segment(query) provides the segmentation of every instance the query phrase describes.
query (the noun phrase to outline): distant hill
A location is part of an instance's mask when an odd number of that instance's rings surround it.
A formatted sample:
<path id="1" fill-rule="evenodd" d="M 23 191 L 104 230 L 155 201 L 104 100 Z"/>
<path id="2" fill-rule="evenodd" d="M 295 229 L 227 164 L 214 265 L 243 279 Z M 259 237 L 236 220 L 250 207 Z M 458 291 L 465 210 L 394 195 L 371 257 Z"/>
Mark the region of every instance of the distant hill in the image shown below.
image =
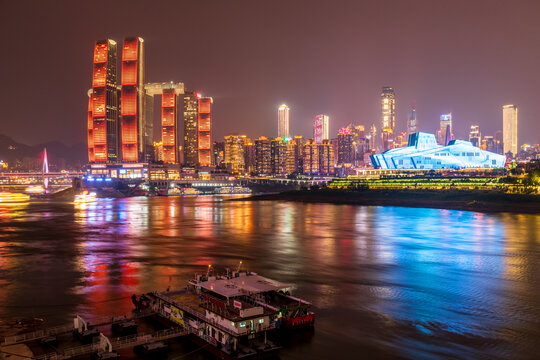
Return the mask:
<path id="1" fill-rule="evenodd" d="M 85 144 L 77 144 L 72 146 L 68 146 L 63 143 L 58 141 L 54 141 L 32 146 L 17 142 L 7 135 L 0 134 L 0 159 L 9 164 L 10 171 L 16 167 L 22 170 L 31 170 L 41 163 L 43 148 L 47 149 L 49 164 L 59 170 L 66 168 L 69 169 L 76 169 L 87 163 L 87 150 Z"/>

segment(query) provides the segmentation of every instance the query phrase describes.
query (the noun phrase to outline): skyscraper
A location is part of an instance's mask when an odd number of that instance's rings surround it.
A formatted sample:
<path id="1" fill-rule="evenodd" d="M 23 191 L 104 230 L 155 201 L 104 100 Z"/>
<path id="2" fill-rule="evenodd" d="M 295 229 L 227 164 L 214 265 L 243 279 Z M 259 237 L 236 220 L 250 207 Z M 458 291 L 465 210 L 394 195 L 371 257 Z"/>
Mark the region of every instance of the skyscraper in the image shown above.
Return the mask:
<path id="1" fill-rule="evenodd" d="M 510 152 L 515 156 L 517 153 L 518 141 L 517 137 L 518 115 L 518 110 L 516 106 L 512 104 L 503 106 L 503 148 L 504 154 Z"/>
<path id="2" fill-rule="evenodd" d="M 329 116 L 321 114 L 315 117 L 314 124 L 314 137 L 316 144 L 322 144 L 323 139 L 324 140 L 328 140 L 329 138 Z"/>
<path id="3" fill-rule="evenodd" d="M 382 127 L 383 129 L 387 128 L 393 131 L 395 130 L 395 93 L 393 87 L 383 87 L 381 95 L 381 100 L 382 122 Z"/>
<path id="4" fill-rule="evenodd" d="M 381 142 L 383 151 L 385 151 L 392 148 L 393 136 L 395 129 L 395 93 L 393 87 L 383 87 L 381 95 Z"/>
<path id="5" fill-rule="evenodd" d="M 161 153 L 161 161 L 170 164 L 177 164 L 181 162 L 181 153 L 180 148 L 181 138 L 180 131 L 178 127 L 179 115 L 179 111 L 181 114 L 181 95 L 184 91 L 184 83 L 176 83 L 172 82 L 145 83 L 144 87 L 145 105 L 145 136 L 148 140 L 153 134 L 153 109 L 155 96 L 161 96 L 161 142 L 162 146 Z M 147 154 L 145 160 L 150 162 L 154 160 Z M 160 161 L 157 157 L 155 160 Z"/>
<path id="6" fill-rule="evenodd" d="M 224 162 L 228 169 L 232 172 L 239 173 L 243 173 L 245 169 L 244 148 L 245 144 L 250 142 L 246 135 L 229 135 L 225 137 L 225 158 Z"/>
<path id="7" fill-rule="evenodd" d="M 212 155 L 211 157 L 212 149 L 211 147 L 212 143 L 211 135 L 212 125 L 212 116 L 211 116 L 213 100 L 211 97 L 201 97 L 198 102 L 198 166 L 212 166 Z"/>
<path id="8" fill-rule="evenodd" d="M 330 140 L 323 140 L 323 144 L 317 145 L 319 154 L 319 164 L 318 169 L 320 175 L 332 175 L 335 173 L 334 164 L 334 149 L 332 144 Z"/>
<path id="9" fill-rule="evenodd" d="M 162 128 L 162 161 L 165 163 L 178 163 L 179 159 L 177 139 L 177 97 L 174 89 L 162 89 L 162 123 L 161 121 Z"/>
<path id="10" fill-rule="evenodd" d="M 306 141 L 304 146 L 303 163 L 303 169 L 305 174 L 311 175 L 319 173 L 319 147 L 312 138 Z"/>
<path id="11" fill-rule="evenodd" d="M 284 104 L 279 107 L 278 112 L 278 137 L 284 138 L 288 138 L 290 137 L 289 128 L 289 107 Z"/>
<path id="12" fill-rule="evenodd" d="M 272 167 L 271 144 L 270 140 L 263 136 L 262 135 L 259 139 L 255 140 L 255 153 L 256 171 L 257 175 L 269 175 L 272 171 Z"/>
<path id="13" fill-rule="evenodd" d="M 452 112 L 447 114 L 442 114 L 440 117 L 440 127 L 437 133 L 437 141 L 442 145 L 447 145 L 449 141 L 455 139 L 453 131 Z"/>
<path id="14" fill-rule="evenodd" d="M 412 107 L 411 111 L 408 115 L 407 124 L 407 133 L 410 134 L 418 132 L 418 123 L 416 109 L 416 103 L 414 100 L 412 103 Z"/>
<path id="15" fill-rule="evenodd" d="M 478 125 L 471 125 L 471 129 L 469 135 L 469 140 L 472 144 L 473 146 L 477 147 L 481 147 L 481 136 L 480 129 Z"/>
<path id="16" fill-rule="evenodd" d="M 104 40 L 96 41 L 94 48 L 92 89 L 89 93 L 88 134 L 88 152 L 89 162 L 115 162 L 119 160 L 118 131 L 118 107 L 117 84 L 117 45 L 115 41 L 108 39 Z"/>
<path id="17" fill-rule="evenodd" d="M 338 130 L 338 161 L 337 161 L 339 165 L 348 164 L 353 164 L 354 160 L 354 151 L 353 145 L 354 137 L 353 133 L 350 128 L 346 127 Z"/>
<path id="18" fill-rule="evenodd" d="M 125 38 L 123 41 L 122 64 L 121 114 L 122 144 L 122 157 L 124 162 L 130 162 L 145 161 L 145 154 L 148 150 L 146 147 L 148 139 L 145 136 L 146 127 L 143 101 L 145 101 L 143 84 L 144 54 L 143 46 L 144 42 L 142 38 Z"/>
<path id="19" fill-rule="evenodd" d="M 184 133 L 184 165 L 193 167 L 197 166 L 198 160 L 198 100 L 199 98 L 198 94 L 192 91 L 186 91 L 183 100 L 183 111 Z"/>
<path id="20" fill-rule="evenodd" d="M 281 175 L 286 175 L 287 173 L 286 165 L 287 155 L 287 148 L 286 143 L 283 138 L 277 138 L 271 140 L 271 164 L 272 174 Z"/>

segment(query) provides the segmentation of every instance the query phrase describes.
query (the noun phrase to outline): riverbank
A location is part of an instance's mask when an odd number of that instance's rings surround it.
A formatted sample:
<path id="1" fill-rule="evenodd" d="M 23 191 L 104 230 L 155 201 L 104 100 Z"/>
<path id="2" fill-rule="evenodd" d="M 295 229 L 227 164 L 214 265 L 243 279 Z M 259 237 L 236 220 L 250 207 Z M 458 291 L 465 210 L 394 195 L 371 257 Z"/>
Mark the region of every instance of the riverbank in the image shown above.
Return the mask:
<path id="1" fill-rule="evenodd" d="M 342 190 L 334 189 L 321 189 L 319 190 L 307 190 L 291 191 L 273 194 L 254 195 L 240 199 L 233 199 L 229 201 L 252 201 L 273 200 L 290 201 L 310 203 L 325 203 L 376 206 L 393 206 L 427 208 L 432 208 L 473 211 L 490 213 L 497 212 L 528 213 L 540 213 L 540 195 L 512 194 L 493 191 L 441 190 L 395 189 Z"/>

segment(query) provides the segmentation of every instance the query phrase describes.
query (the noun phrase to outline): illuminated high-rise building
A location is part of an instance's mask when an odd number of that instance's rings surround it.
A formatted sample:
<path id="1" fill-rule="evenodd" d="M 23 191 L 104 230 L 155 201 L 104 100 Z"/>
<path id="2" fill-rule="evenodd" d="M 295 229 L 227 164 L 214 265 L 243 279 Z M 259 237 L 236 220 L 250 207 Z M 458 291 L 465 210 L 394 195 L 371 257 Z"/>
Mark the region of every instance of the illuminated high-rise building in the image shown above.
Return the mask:
<path id="1" fill-rule="evenodd" d="M 162 161 L 165 163 L 177 164 L 179 160 L 178 146 L 177 141 L 177 96 L 174 89 L 162 89 L 162 119 L 161 123 L 162 141 Z"/>
<path id="2" fill-rule="evenodd" d="M 390 129 L 393 133 L 395 130 L 395 93 L 393 87 L 383 87 L 381 95 L 381 102 L 382 122 L 381 120 L 382 129 Z"/>
<path id="3" fill-rule="evenodd" d="M 243 173 L 245 170 L 244 148 L 245 144 L 249 143 L 251 141 L 244 135 L 229 135 L 225 137 L 225 157 L 224 162 L 227 167 L 231 172 L 236 173 Z"/>
<path id="4" fill-rule="evenodd" d="M 162 156 L 161 160 L 154 159 L 169 164 L 177 164 L 181 162 L 180 139 L 180 132 L 178 126 L 179 117 L 178 113 L 181 112 L 181 95 L 184 91 L 184 84 L 171 82 L 159 82 L 157 83 L 147 83 L 144 85 L 145 99 L 145 135 L 146 139 L 150 139 L 153 132 L 153 114 L 154 100 L 155 96 L 161 96 L 161 132 Z M 151 157 L 147 155 L 145 161 L 152 161 Z"/>
<path id="5" fill-rule="evenodd" d="M 375 124 L 372 124 L 370 128 L 370 142 L 369 146 L 372 152 L 376 152 L 378 148 L 377 133 L 377 129 Z"/>
<path id="6" fill-rule="evenodd" d="M 413 100 L 411 112 L 408 114 L 407 125 L 407 132 L 408 134 L 412 134 L 418 132 L 418 122 L 416 108 L 416 102 L 414 101 Z"/>
<path id="7" fill-rule="evenodd" d="M 321 145 L 323 140 L 328 140 L 329 138 L 329 116 L 321 114 L 315 117 L 314 124 L 314 138 L 316 143 Z"/>
<path id="8" fill-rule="evenodd" d="M 518 140 L 517 134 L 518 120 L 518 110 L 515 105 L 509 104 L 511 105 L 503 105 L 503 150 L 504 154 L 511 152 L 514 156 L 517 154 Z"/>
<path id="9" fill-rule="evenodd" d="M 115 41 L 108 39 L 104 40 L 96 41 L 94 48 L 93 67 L 92 89 L 89 93 L 88 132 L 88 152 L 89 162 L 115 162 L 119 160 L 118 107 L 117 84 L 117 45 Z"/>
<path id="10" fill-rule="evenodd" d="M 338 130 L 338 158 L 337 163 L 341 165 L 346 164 L 352 164 L 354 161 L 354 146 L 353 148 L 354 136 L 352 131 L 349 127 L 345 127 Z"/>
<path id="11" fill-rule="evenodd" d="M 93 104 L 92 99 L 93 90 L 91 88 L 88 92 L 88 104 L 87 127 L 87 135 L 88 155 L 88 159 L 89 163 L 93 163 L 95 161 L 94 146 L 93 126 L 92 107 Z"/>
<path id="12" fill-rule="evenodd" d="M 298 135 L 294 137 L 294 139 L 295 163 L 295 168 L 297 173 L 303 173 L 303 160 L 304 150 L 305 140 L 302 136 Z"/>
<path id="13" fill-rule="evenodd" d="M 272 170 L 272 162 L 271 141 L 262 135 L 259 139 L 255 140 L 255 153 L 256 171 L 257 175 L 267 175 L 271 174 Z"/>
<path id="14" fill-rule="evenodd" d="M 288 138 L 290 137 L 289 128 L 289 107 L 284 104 L 279 107 L 278 112 L 278 137 L 284 138 Z"/>
<path id="15" fill-rule="evenodd" d="M 310 139 L 306 141 L 304 146 L 303 165 L 303 169 L 305 174 L 312 175 L 319 173 L 319 146 L 315 143 L 314 139 Z"/>
<path id="16" fill-rule="evenodd" d="M 198 101 L 198 166 L 212 166 L 212 140 L 211 136 L 212 124 L 212 109 L 213 99 L 210 97 L 201 97 Z"/>
<path id="17" fill-rule="evenodd" d="M 197 166 L 198 160 L 198 102 L 199 96 L 197 93 L 190 91 L 186 91 L 183 100 L 183 111 L 184 133 L 184 165 L 193 167 Z"/>
<path id="18" fill-rule="evenodd" d="M 245 172 L 249 174 L 255 173 L 256 171 L 256 152 L 255 145 L 253 142 L 249 141 L 244 146 L 244 160 Z"/>
<path id="19" fill-rule="evenodd" d="M 481 138 L 482 140 L 480 129 L 478 125 L 471 125 L 471 129 L 469 135 L 469 140 L 473 146 L 477 147 L 481 147 Z"/>
<path id="20" fill-rule="evenodd" d="M 286 169 L 286 159 L 287 151 L 286 143 L 283 138 L 279 137 L 271 140 L 271 170 L 272 174 L 283 175 L 287 174 Z"/>
<path id="21" fill-rule="evenodd" d="M 332 175 L 335 173 L 334 162 L 334 150 L 333 145 L 330 140 L 323 140 L 322 144 L 318 145 L 319 159 L 319 175 Z"/>
<path id="22" fill-rule="evenodd" d="M 122 63 L 121 115 L 122 147 L 122 158 L 124 162 L 134 162 L 147 161 L 147 155 L 153 145 L 150 138 L 150 134 L 147 133 L 146 115 L 144 109 L 144 104 L 146 100 L 144 93 L 144 42 L 142 38 L 138 37 L 126 38 L 123 40 Z"/>
<path id="23" fill-rule="evenodd" d="M 453 131 L 453 127 L 452 112 L 447 114 L 442 114 L 440 117 L 440 127 L 437 133 L 437 140 L 440 145 L 447 145 L 450 141 L 455 139 Z"/>

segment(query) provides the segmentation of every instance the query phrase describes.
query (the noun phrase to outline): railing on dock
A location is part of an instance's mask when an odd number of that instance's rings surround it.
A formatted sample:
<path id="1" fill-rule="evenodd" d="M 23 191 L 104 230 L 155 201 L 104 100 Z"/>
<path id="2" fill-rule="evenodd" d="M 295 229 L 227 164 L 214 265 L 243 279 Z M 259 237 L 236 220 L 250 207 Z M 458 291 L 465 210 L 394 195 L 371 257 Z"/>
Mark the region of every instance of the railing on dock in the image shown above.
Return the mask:
<path id="1" fill-rule="evenodd" d="M 0 346 L 5 346 L 38 340 L 42 338 L 68 333 L 74 330 L 74 326 L 73 323 L 43 329 L 28 333 L 25 333 L 17 335 L 4 337 L 2 342 L 0 342 Z M 92 320 L 95 322 L 91 324 L 91 328 L 132 320 L 149 316 L 155 314 L 154 310 L 148 309 L 140 311 L 135 311 L 129 316 L 124 316 L 102 317 Z"/>
<path id="2" fill-rule="evenodd" d="M 188 328 L 179 327 L 163 330 L 149 334 L 132 335 L 115 338 L 110 338 L 109 340 L 113 350 L 118 350 L 122 349 L 170 339 L 187 335 L 193 332 Z M 87 355 L 104 351 L 102 343 L 96 343 L 65 349 L 60 352 L 49 353 L 35 358 L 37 360 L 63 360 L 78 356 Z"/>

